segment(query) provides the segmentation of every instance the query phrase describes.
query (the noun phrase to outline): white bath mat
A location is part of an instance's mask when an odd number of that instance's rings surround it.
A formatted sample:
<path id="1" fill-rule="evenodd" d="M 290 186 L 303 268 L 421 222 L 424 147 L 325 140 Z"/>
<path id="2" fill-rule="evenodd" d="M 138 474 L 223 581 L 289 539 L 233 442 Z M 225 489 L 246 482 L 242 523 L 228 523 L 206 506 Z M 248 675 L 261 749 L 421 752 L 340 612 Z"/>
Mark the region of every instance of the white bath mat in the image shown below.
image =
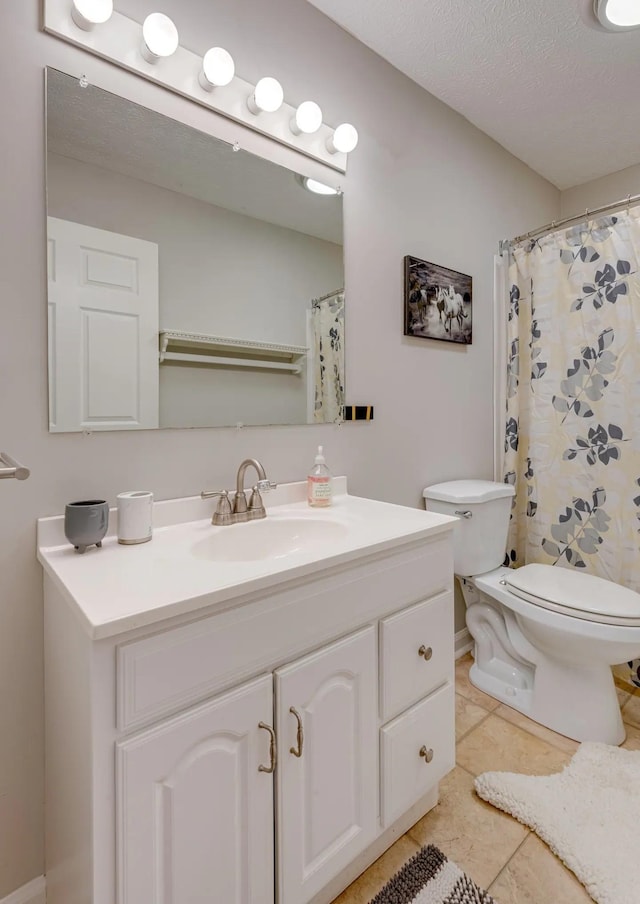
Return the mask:
<path id="1" fill-rule="evenodd" d="M 638 827 L 640 823 L 640 751 L 630 751 L 598 743 L 584 742 L 562 772 L 549 776 L 530 776 L 505 772 L 487 772 L 475 779 L 475 788 L 480 797 L 511 815 L 534 830 L 575 874 L 597 904 L 628 904 L 640 900 L 640 851 L 638 847 Z"/>

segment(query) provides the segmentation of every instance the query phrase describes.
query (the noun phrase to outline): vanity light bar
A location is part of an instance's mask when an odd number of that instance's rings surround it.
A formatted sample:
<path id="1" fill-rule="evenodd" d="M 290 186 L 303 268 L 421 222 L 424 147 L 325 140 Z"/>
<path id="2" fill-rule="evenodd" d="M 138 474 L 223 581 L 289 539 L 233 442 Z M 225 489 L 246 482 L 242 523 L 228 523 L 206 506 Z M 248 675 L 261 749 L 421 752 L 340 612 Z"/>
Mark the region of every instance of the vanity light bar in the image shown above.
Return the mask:
<path id="1" fill-rule="evenodd" d="M 323 163 L 340 172 L 346 172 L 347 155 L 356 147 L 358 136 L 354 127 L 345 122 L 334 129 L 322 122 L 321 108 L 312 101 L 305 101 L 296 108 L 284 102 L 283 86 L 273 77 L 262 78 L 255 86 L 235 76 L 235 66 L 231 56 L 224 48 L 212 47 L 203 57 L 180 46 L 177 28 L 170 18 L 160 13 L 151 13 L 142 25 L 113 9 L 110 0 L 73 0 L 70 11 L 69 0 L 44 0 L 44 27 L 45 31 L 175 92 Z"/>

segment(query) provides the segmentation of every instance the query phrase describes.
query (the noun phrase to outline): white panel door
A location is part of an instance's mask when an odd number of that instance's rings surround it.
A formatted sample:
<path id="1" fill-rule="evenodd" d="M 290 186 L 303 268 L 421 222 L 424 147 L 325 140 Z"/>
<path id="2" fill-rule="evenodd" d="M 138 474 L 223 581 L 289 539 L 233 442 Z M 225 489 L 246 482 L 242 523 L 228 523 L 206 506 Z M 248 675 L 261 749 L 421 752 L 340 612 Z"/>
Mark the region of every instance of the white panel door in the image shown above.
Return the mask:
<path id="1" fill-rule="evenodd" d="M 274 904 L 274 836 L 273 777 L 266 769 L 271 768 L 270 733 L 259 724 L 272 725 L 273 709 L 272 675 L 267 675 L 117 745 L 116 766 L 117 786 L 118 904 L 264 904 Z"/>
<path id="2" fill-rule="evenodd" d="M 276 674 L 276 720 L 280 751 L 278 773 L 278 899 L 285 904 L 301 904 L 308 901 L 374 839 L 377 833 L 379 788 L 378 775 L 376 664 L 376 630 L 370 627 L 278 670 Z"/>
<path id="3" fill-rule="evenodd" d="M 50 428 L 53 432 L 92 430 L 135 429 L 157 427 L 159 422 L 158 332 L 159 328 L 158 246 L 150 242 L 55 218 L 48 217 L 49 390 Z"/>

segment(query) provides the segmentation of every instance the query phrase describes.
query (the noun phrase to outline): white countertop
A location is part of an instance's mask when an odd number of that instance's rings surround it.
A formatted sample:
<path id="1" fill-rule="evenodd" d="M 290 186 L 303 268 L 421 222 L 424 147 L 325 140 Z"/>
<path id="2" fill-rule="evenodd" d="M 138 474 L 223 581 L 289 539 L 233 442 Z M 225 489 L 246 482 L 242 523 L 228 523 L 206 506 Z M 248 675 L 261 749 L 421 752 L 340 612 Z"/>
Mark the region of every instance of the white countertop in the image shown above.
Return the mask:
<path id="1" fill-rule="evenodd" d="M 115 511 L 111 512 L 109 531 L 101 548 L 91 547 L 80 556 L 64 537 L 63 516 L 38 520 L 38 558 L 45 571 L 80 618 L 89 636 L 96 640 L 205 608 L 226 607 L 236 598 L 380 551 L 451 530 L 457 519 L 430 512 L 348 495 L 345 478 L 335 478 L 333 504 L 325 509 L 310 509 L 305 500 L 306 482 L 283 485 L 264 498 L 269 519 L 325 519 L 344 526 L 338 536 L 276 558 L 252 559 L 245 561 L 212 561 L 193 552 L 197 544 L 213 545 L 217 535 L 243 531 L 261 521 L 216 528 L 210 521 L 215 505 L 198 497 L 154 503 L 154 535 L 149 543 L 131 546 L 117 544 Z"/>

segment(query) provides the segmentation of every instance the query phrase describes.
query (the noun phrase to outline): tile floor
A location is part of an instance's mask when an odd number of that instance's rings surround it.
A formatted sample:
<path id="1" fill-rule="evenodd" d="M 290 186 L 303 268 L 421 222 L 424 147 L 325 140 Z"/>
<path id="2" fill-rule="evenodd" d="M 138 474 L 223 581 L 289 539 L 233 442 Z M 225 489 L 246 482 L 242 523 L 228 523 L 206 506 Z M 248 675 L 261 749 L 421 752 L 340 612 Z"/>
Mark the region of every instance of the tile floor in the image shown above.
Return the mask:
<path id="1" fill-rule="evenodd" d="M 434 843 L 480 885 L 494 895 L 498 904 L 593 904 L 584 888 L 535 834 L 512 818 L 479 799 L 473 789 L 473 777 L 487 770 L 503 770 L 534 774 L 547 774 L 559 771 L 570 759 L 578 744 L 539 725 L 473 687 L 467 678 L 472 656 L 468 654 L 456 663 L 456 720 L 457 766 L 440 784 L 440 804 L 416 824 L 335 900 L 334 904 L 367 904 L 402 865 L 424 844 Z M 633 689 L 617 675 L 616 682 L 627 733 L 623 748 L 640 750 L 640 689 Z"/>

